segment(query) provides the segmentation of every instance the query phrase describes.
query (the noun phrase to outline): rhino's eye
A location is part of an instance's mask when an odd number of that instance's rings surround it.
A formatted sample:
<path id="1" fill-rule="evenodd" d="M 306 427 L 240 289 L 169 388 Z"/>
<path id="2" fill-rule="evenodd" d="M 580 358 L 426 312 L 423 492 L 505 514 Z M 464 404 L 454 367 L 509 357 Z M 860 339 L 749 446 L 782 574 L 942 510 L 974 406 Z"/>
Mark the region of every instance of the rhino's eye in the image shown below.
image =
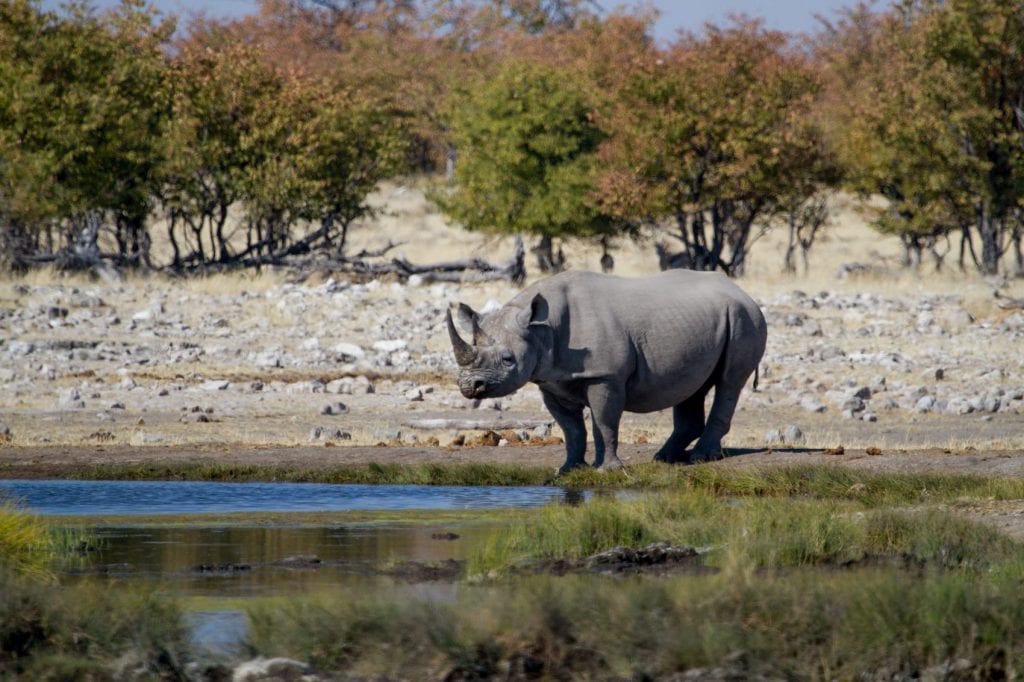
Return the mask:
<path id="1" fill-rule="evenodd" d="M 501 356 L 502 363 L 508 366 L 514 366 L 516 362 L 514 354 L 509 351 L 504 351 Z"/>

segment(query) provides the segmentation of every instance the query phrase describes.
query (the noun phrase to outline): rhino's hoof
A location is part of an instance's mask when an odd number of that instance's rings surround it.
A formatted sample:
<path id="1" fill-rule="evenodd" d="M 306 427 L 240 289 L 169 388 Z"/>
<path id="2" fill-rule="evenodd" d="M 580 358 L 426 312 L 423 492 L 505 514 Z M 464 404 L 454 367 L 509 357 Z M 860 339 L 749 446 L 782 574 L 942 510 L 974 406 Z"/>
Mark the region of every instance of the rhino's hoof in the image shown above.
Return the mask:
<path id="1" fill-rule="evenodd" d="M 694 464 L 702 462 L 717 461 L 723 459 L 723 454 L 721 448 L 702 450 L 701 449 L 695 450 L 691 453 L 687 461 L 689 464 Z"/>
<path id="2" fill-rule="evenodd" d="M 622 469 L 624 466 L 620 459 L 615 458 L 611 460 L 607 460 L 595 469 L 601 473 Z"/>
<path id="3" fill-rule="evenodd" d="M 561 476 L 566 474 L 570 472 L 575 469 L 581 468 L 586 466 L 586 463 L 581 461 L 582 462 L 573 462 L 571 463 L 567 462 L 557 469 L 557 475 Z"/>

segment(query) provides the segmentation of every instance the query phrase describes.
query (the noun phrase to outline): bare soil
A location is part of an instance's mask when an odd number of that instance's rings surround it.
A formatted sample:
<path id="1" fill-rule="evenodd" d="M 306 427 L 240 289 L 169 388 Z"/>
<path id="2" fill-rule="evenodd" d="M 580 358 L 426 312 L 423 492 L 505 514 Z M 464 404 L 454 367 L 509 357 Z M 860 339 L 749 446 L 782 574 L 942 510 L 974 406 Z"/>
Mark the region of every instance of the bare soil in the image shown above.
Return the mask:
<path id="1" fill-rule="evenodd" d="M 58 478 L 71 476 L 88 467 L 103 465 L 171 466 L 184 464 L 241 465 L 273 465 L 306 469 L 327 468 L 371 463 L 390 464 L 469 463 L 508 464 L 557 468 L 564 460 L 564 447 L 558 444 L 508 447 L 398 446 L 264 446 L 152 446 L 141 448 L 128 445 L 71 445 L 0 448 L 0 478 Z M 717 466 L 748 466 L 765 467 L 804 464 L 830 464 L 881 472 L 963 474 L 999 477 L 1024 477 L 1024 450 L 953 450 L 936 448 L 916 450 L 896 449 L 875 453 L 874 449 L 843 448 L 842 454 L 830 448 L 780 448 L 776 449 L 726 449 L 726 458 Z M 658 444 L 626 444 L 619 449 L 627 465 L 649 461 L 657 449 Z"/>

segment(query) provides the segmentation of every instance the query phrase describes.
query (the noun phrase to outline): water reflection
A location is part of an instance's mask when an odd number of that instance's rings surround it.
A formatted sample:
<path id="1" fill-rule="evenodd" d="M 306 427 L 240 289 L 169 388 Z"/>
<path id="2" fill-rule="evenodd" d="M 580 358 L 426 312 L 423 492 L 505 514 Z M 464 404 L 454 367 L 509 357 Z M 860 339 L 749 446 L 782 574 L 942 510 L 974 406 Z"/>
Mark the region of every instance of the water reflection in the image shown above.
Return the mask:
<path id="1" fill-rule="evenodd" d="M 474 544 L 480 542 L 491 529 L 486 524 L 454 527 L 426 526 L 366 527 L 176 528 L 97 528 L 99 549 L 93 553 L 88 566 L 70 571 L 71 577 L 82 575 L 161 582 L 182 594 L 217 596 L 259 596 L 298 593 L 324 587 L 373 583 L 391 580 L 381 568 L 406 561 L 433 565 L 450 560 L 464 560 Z"/>

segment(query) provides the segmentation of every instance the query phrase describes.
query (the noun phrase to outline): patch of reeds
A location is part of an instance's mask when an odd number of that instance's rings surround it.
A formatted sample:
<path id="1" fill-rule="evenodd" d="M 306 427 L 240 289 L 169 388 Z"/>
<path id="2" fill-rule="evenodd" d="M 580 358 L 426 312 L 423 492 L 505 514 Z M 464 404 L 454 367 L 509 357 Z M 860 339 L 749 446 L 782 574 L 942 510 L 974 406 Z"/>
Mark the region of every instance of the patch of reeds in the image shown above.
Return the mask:
<path id="1" fill-rule="evenodd" d="M 81 584 L 74 586 L 58 586 L 49 581 L 41 581 L 6 568 L 0 568 L 0 679 L 47 680 L 185 679 L 186 635 L 179 610 L 175 603 L 152 591 L 131 589 L 115 584 Z"/>
<path id="2" fill-rule="evenodd" d="M 74 561 L 84 553 L 94 548 L 95 542 L 94 534 L 89 530 L 79 527 L 58 527 L 45 518 L 32 514 L 10 501 L 0 501 L 0 568 L 35 578 L 51 578 L 55 570 Z"/>
<path id="3" fill-rule="evenodd" d="M 854 501 L 780 497 L 732 497 L 705 488 L 652 493 L 633 499 L 597 499 L 580 506 L 550 505 L 498 529 L 470 558 L 468 569 L 471 575 L 495 575 L 546 560 L 581 559 L 618 546 L 637 548 L 656 541 L 706 549 L 705 564 L 775 568 L 814 565 L 846 565 L 885 557 L 944 568 L 985 567 L 1012 559 L 1024 560 L 1024 548 L 996 529 L 939 508 L 904 509 L 868 508 Z"/>
<path id="4" fill-rule="evenodd" d="M 1020 573 L 1013 578 L 984 579 L 965 571 L 930 572 L 918 577 L 897 569 L 876 569 L 854 572 L 803 569 L 779 573 L 727 571 L 717 575 L 668 580 L 646 578 L 615 580 L 593 576 L 535 577 L 507 584 L 463 587 L 454 599 L 441 602 L 395 595 L 370 599 L 347 593 L 250 610 L 252 647 L 264 656 L 285 655 L 308 661 L 326 671 L 343 671 L 359 679 L 660 679 L 700 667 L 708 674 L 700 679 L 945 679 L 955 670 L 962 679 L 1014 679 L 1024 652 L 1024 593 L 1019 588 Z"/>

